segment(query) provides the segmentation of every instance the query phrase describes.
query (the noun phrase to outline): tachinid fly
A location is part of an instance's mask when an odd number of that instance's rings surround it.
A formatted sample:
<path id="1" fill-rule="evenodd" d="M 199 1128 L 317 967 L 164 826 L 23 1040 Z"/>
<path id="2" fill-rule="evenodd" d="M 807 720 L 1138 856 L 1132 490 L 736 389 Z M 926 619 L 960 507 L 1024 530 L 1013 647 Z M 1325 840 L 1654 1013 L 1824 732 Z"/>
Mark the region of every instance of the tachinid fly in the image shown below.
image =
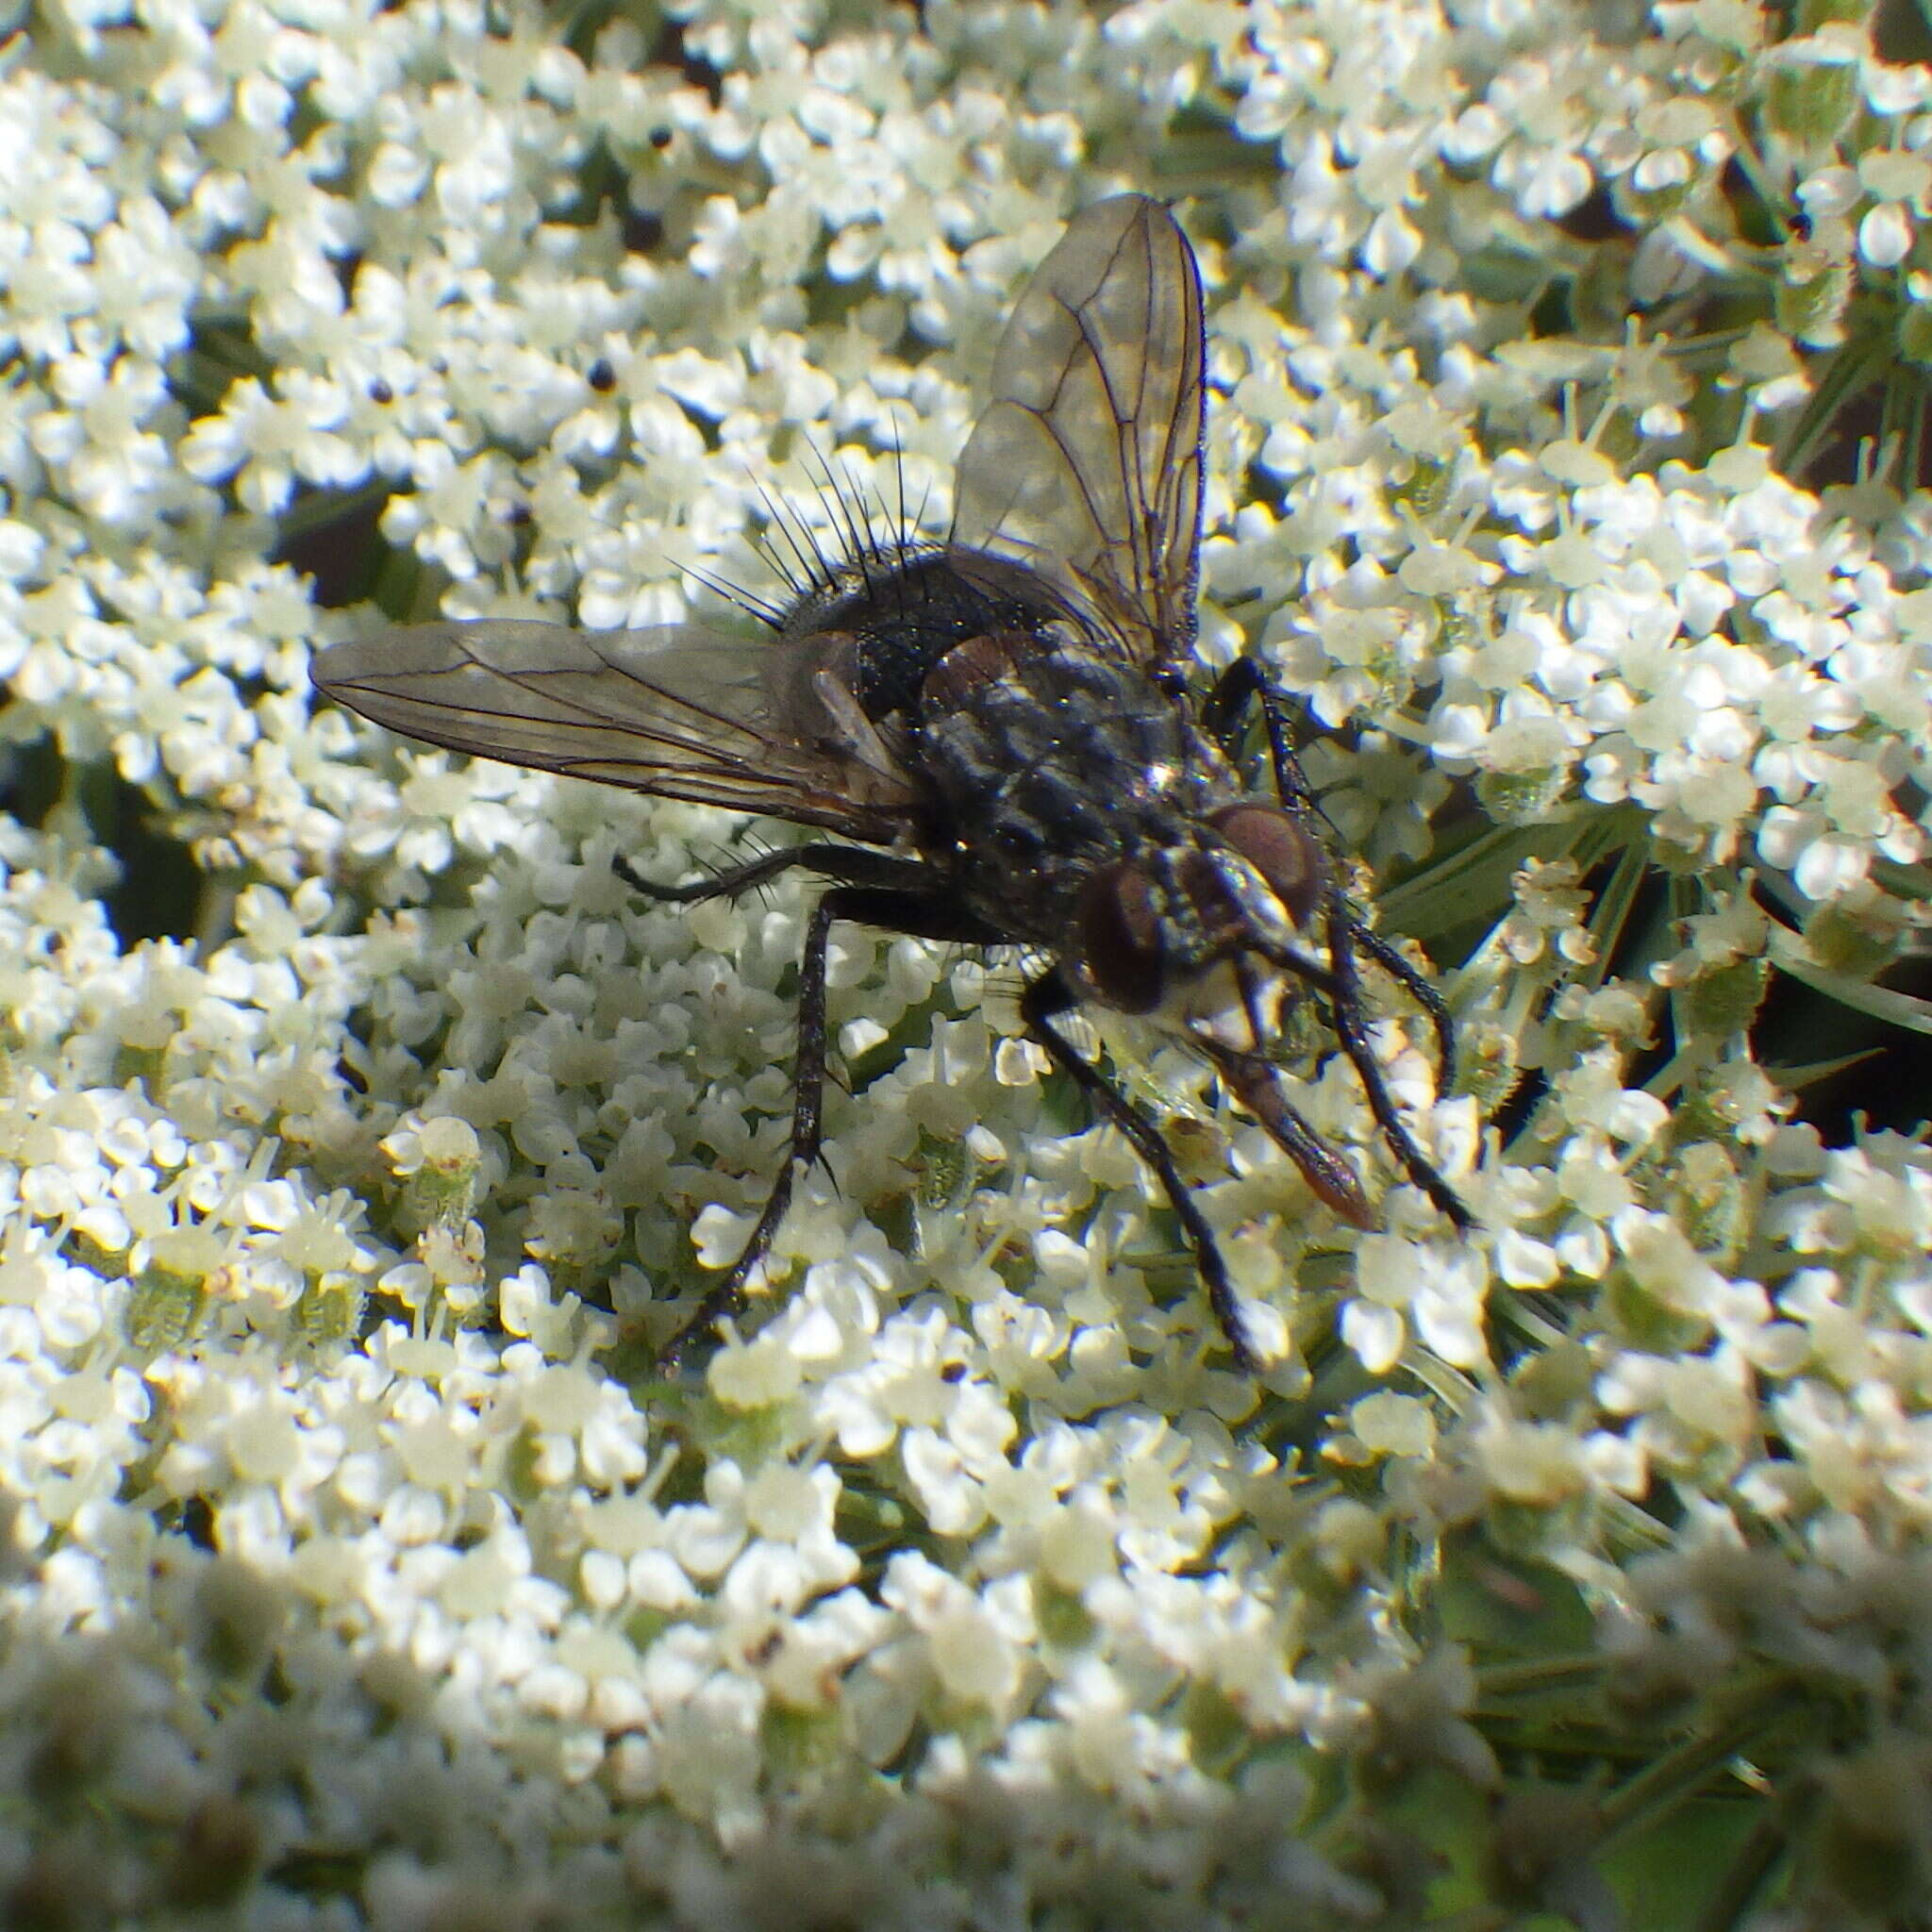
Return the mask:
<path id="1" fill-rule="evenodd" d="M 689 624 L 607 634 L 524 621 L 450 622 L 388 631 L 325 649 L 312 667 L 317 688 L 369 718 L 420 741 L 539 769 L 794 821 L 861 843 L 805 842 L 691 885 L 628 881 L 656 899 L 682 903 L 741 893 L 794 867 L 826 881 L 804 944 L 791 1155 L 739 1259 L 671 1346 L 673 1357 L 737 1312 L 821 1138 L 828 931 L 841 919 L 944 941 L 1023 948 L 1041 963 L 1020 1002 L 1026 1031 L 1153 1168 L 1174 1209 L 1237 1363 L 1257 1365 L 1221 1253 L 1154 1120 L 1074 1049 L 1055 1021 L 1083 1001 L 1147 1018 L 1191 1041 L 1334 1212 L 1362 1227 L 1374 1221 L 1357 1174 L 1291 1106 L 1268 1055 L 1288 1002 L 1312 999 L 1359 1075 L 1385 1142 L 1407 1175 L 1459 1228 L 1470 1216 L 1402 1123 L 1372 1048 L 1359 990 L 1364 958 L 1398 980 L 1432 1021 L 1445 1086 L 1454 1066 L 1449 1017 L 1430 984 L 1363 923 L 1322 845 L 1319 816 L 1291 748 L 1285 702 L 1249 660 L 1238 661 L 1203 699 L 1191 698 L 1204 432 L 1202 292 L 1191 244 L 1159 202 L 1125 194 L 1079 213 L 1020 296 L 994 357 L 991 401 L 961 455 L 948 541 L 875 542 L 853 523 L 850 558 L 808 565 L 790 608 L 767 615 L 774 638 L 741 641 Z M 1253 705 L 1272 752 L 1274 793 L 1251 790 L 1234 761 Z"/>

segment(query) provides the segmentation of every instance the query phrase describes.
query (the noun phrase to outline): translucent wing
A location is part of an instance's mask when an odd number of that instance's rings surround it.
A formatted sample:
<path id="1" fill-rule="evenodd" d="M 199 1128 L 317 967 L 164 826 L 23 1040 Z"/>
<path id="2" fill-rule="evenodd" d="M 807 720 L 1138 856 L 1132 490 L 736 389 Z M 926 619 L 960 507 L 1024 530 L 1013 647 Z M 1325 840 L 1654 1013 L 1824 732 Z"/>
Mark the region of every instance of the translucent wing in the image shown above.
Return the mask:
<path id="1" fill-rule="evenodd" d="M 619 632 L 588 632 L 542 623 L 493 620 L 393 628 L 325 648 L 311 664 L 311 681 L 325 694 L 387 728 L 449 749 L 679 799 L 780 817 L 882 843 L 891 842 L 923 795 L 852 696 L 853 640 L 838 633 L 745 642 L 682 625 Z"/>
<path id="2" fill-rule="evenodd" d="M 1157 669 L 1185 658 L 1194 639 L 1204 423 L 1202 305 L 1197 266 L 1188 241 L 1161 203 L 1129 194 L 1102 202 L 1077 214 L 1019 298 L 995 353 L 991 401 L 972 433 L 958 465 L 953 541 L 1019 559 L 1090 604 L 1133 659 Z"/>

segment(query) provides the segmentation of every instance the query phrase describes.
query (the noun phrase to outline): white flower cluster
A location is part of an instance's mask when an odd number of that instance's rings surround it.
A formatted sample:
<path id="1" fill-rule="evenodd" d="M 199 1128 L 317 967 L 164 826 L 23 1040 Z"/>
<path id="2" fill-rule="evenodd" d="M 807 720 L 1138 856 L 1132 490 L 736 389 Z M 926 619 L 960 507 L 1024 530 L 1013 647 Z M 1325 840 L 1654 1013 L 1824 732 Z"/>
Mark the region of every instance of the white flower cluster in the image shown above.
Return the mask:
<path id="1" fill-rule="evenodd" d="M 1770 963 L 1907 1020 L 1924 1008 L 1872 982 L 1922 927 L 1932 760 L 1932 508 L 1891 444 L 1822 498 L 1800 475 L 1828 435 L 1820 359 L 1883 310 L 1907 359 L 1932 309 L 1932 82 L 1822 5 L 1801 36 L 1736 0 L 1636 8 L 1421 0 L 837 8 L 718 0 L 561 16 L 516 1 L 70 0 L 40 8 L 0 75 L 0 742 L 15 812 L 0 828 L 0 1922 L 213 1928 L 1416 1924 L 1445 1909 L 1616 1923 L 1597 1860 L 1624 1821 L 1529 1775 L 1574 1721 L 1618 1767 L 1746 1766 L 1792 1838 L 1790 1925 L 1924 1900 L 1931 1729 L 1913 1674 L 1932 1597 L 1932 1153 L 1890 1131 L 1827 1147 L 1749 1049 Z M 936 527 L 1001 316 L 1073 208 L 1125 186 L 1175 194 L 1208 277 L 1212 386 L 1203 655 L 1257 652 L 1338 736 L 1305 748 L 1341 842 L 1374 866 L 1420 867 L 1380 905 L 1445 963 L 1466 1073 L 1440 1097 L 1426 1031 L 1391 996 L 1374 1030 L 1392 1091 L 1481 1224 L 1466 1241 L 1393 1186 L 1373 1234 L 1341 1227 L 1188 1057 L 1105 1023 L 1086 1041 L 1164 1123 L 1274 1366 L 1258 1381 L 1212 1366 L 1211 1324 L 1158 1190 L 1118 1135 L 1088 1125 L 1018 1032 L 1008 965 L 847 927 L 831 953 L 835 1041 L 853 1086 L 774 1247 L 773 1311 L 688 1387 L 654 1377 L 648 1354 L 740 1246 L 783 1152 L 805 894 L 647 908 L 611 868 L 688 876 L 736 835 L 728 819 L 408 749 L 308 698 L 311 651 L 388 615 L 569 615 L 596 627 L 684 615 L 678 562 L 761 590 L 767 489 L 838 543 L 820 480 Z M 1308 1066 L 1298 1103 L 1321 1134 L 1381 1161 L 1360 1085 L 1341 1058 Z M 1659 862 L 1678 927 L 1626 958 L 1624 922 Z"/>

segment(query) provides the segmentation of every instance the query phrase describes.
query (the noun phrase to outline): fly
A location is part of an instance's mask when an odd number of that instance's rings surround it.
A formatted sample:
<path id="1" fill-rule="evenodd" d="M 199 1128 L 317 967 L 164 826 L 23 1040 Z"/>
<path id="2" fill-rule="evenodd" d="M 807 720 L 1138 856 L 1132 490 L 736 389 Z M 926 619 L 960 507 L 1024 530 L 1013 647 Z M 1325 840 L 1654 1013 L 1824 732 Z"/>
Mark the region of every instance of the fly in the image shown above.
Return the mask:
<path id="1" fill-rule="evenodd" d="M 1458 1229 L 1472 1218 L 1402 1121 L 1372 1047 L 1361 993 L 1364 960 L 1394 978 L 1432 1023 L 1442 1088 L 1453 1079 L 1454 1038 L 1446 1008 L 1429 982 L 1365 924 L 1323 844 L 1320 815 L 1291 750 L 1287 702 L 1251 660 L 1237 660 L 1199 700 L 1187 687 L 1195 638 L 1205 408 L 1203 301 L 1191 245 L 1161 203 L 1124 194 L 1077 214 L 1018 299 L 994 357 L 991 395 L 959 458 L 950 537 L 924 542 L 903 528 L 881 544 L 852 517 L 848 558 L 806 558 L 788 608 L 758 608 L 773 636 L 745 642 L 688 624 L 605 634 L 521 621 L 446 622 L 390 630 L 325 649 L 311 670 L 319 690 L 379 724 L 437 746 L 674 798 L 770 815 L 839 836 L 772 853 L 694 884 L 664 885 L 618 868 L 641 893 L 678 905 L 740 894 L 795 869 L 825 883 L 804 941 L 790 1154 L 741 1256 L 670 1346 L 671 1361 L 738 1314 L 823 1134 L 828 933 L 841 920 L 944 942 L 1022 949 L 1040 963 L 1019 1003 L 1024 1030 L 1145 1159 L 1171 1203 L 1237 1365 L 1260 1366 L 1219 1247 L 1155 1120 L 1076 1049 L 1057 1022 L 1083 1002 L 1141 1017 L 1191 1042 L 1334 1213 L 1362 1228 L 1374 1221 L 1357 1174 L 1291 1103 L 1269 1054 L 1291 1003 L 1312 1001 L 1357 1074 L 1385 1143 L 1403 1172 Z M 1236 764 L 1251 709 L 1258 710 L 1271 756 L 1273 792 L 1251 789 Z"/>

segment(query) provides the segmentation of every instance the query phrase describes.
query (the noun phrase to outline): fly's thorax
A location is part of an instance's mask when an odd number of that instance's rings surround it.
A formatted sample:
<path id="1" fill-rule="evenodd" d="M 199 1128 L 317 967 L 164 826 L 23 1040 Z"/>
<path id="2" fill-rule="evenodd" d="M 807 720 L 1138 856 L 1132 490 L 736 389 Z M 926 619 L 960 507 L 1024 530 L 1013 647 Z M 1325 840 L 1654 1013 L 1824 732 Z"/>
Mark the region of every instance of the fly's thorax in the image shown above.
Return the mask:
<path id="1" fill-rule="evenodd" d="M 1091 863 L 1159 837 L 1162 826 L 1215 794 L 1232 795 L 1235 780 L 1218 750 L 1195 730 L 1174 700 L 1139 669 L 1059 631 L 989 633 L 964 641 L 937 661 L 923 681 L 918 759 L 968 841 L 996 841 L 1017 856 L 1062 854 Z"/>
<path id="2" fill-rule="evenodd" d="M 866 716 L 876 724 L 916 725 L 924 712 L 923 689 L 938 663 L 961 645 L 991 635 L 1013 635 L 1038 641 L 1074 622 L 1059 595 L 1040 574 L 1009 560 L 955 544 L 906 542 L 864 551 L 839 564 L 787 613 L 782 635 L 802 638 L 835 634 L 852 641 L 851 690 Z"/>
<path id="3" fill-rule="evenodd" d="M 917 759 L 938 800 L 936 822 L 946 862 L 974 910 L 1015 938 L 1057 947 L 1090 877 L 1132 855 L 1175 842 L 1206 802 L 1234 795 L 1236 781 L 1218 750 L 1196 731 L 1175 701 L 1136 666 L 1064 633 L 994 632 L 963 641 L 933 665 L 923 685 Z"/>
<path id="4" fill-rule="evenodd" d="M 1283 973 L 1308 957 L 1307 941 L 1325 891 L 1328 872 L 1320 846 L 1297 815 L 1270 801 L 1241 799 L 1213 807 L 1186 826 L 1181 837 L 1124 856 L 1090 873 L 1078 892 L 1070 927 L 1058 946 L 1061 967 L 1083 996 L 1124 1011 L 1221 1035 L 1230 1027 L 1229 1045 L 1252 1045 L 1275 1028 Z"/>

